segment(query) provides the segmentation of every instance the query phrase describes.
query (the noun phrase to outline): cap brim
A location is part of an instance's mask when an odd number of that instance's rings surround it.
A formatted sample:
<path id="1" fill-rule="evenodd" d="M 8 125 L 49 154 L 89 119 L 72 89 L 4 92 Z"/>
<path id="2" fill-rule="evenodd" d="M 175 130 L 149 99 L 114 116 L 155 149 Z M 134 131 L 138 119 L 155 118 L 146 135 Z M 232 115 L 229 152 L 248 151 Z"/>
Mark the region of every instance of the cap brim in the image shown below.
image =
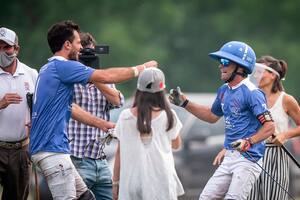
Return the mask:
<path id="1" fill-rule="evenodd" d="M 8 44 L 12 46 L 16 44 L 15 43 L 11 41 L 6 39 L 7 38 L 0 37 L 0 41 L 1 40 Z"/>
<path id="2" fill-rule="evenodd" d="M 225 58 L 231 61 L 239 64 L 246 67 L 248 66 L 248 63 L 247 62 L 242 60 L 238 57 L 233 55 L 226 52 L 220 51 L 215 51 L 217 52 L 210 53 L 209 56 L 214 59 L 217 60 L 219 60 L 221 58 Z"/>

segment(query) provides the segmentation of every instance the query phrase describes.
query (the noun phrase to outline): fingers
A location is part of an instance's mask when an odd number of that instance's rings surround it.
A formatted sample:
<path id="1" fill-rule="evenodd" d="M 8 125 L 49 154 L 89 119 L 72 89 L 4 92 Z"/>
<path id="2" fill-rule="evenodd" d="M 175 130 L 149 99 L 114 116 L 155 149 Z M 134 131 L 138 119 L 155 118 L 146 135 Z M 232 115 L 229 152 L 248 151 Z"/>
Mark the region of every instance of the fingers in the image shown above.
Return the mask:
<path id="1" fill-rule="evenodd" d="M 179 86 L 177 86 L 177 91 L 180 96 L 182 94 L 181 90 Z"/>
<path id="2" fill-rule="evenodd" d="M 215 158 L 213 162 L 214 167 L 216 165 L 220 165 L 222 162 L 225 155 L 226 150 L 224 149 L 222 149 Z"/>
<path id="3" fill-rule="evenodd" d="M 217 155 L 214 160 L 213 163 L 214 166 L 218 164 L 218 155 Z"/>
<path id="4" fill-rule="evenodd" d="M 149 61 L 143 64 L 148 68 L 149 67 L 157 67 L 158 65 L 157 61 L 153 60 L 151 61 Z"/>
<path id="5" fill-rule="evenodd" d="M 2 108 L 6 108 L 8 105 L 13 104 L 18 104 L 22 101 L 22 97 L 16 93 L 6 93 L 2 99 L 0 100 L 1 102 Z"/>
<path id="6" fill-rule="evenodd" d="M 10 104 L 18 104 L 22 101 L 22 97 L 20 96 L 16 93 L 9 93 L 4 96 L 4 97 L 6 101 Z"/>
<path id="7" fill-rule="evenodd" d="M 274 140 L 273 138 L 271 142 L 277 145 L 278 146 L 282 146 L 284 142 L 285 141 L 282 141 L 279 137 L 275 137 Z"/>

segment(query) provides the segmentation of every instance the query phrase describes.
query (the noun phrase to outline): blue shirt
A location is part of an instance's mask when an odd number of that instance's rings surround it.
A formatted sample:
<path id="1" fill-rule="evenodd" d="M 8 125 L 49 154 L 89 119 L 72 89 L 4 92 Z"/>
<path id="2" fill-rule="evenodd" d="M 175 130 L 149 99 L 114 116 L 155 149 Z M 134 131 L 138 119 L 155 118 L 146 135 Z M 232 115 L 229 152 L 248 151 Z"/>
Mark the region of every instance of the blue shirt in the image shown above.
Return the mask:
<path id="1" fill-rule="evenodd" d="M 86 84 L 88 81 L 94 70 L 76 61 L 67 60 L 62 57 L 55 56 L 49 59 L 49 62 L 41 68 L 37 81 L 35 89 L 32 116 L 32 124 L 30 136 L 30 144 L 29 148 L 31 154 L 35 154 L 41 151 L 44 152 L 69 153 L 69 143 L 66 130 L 71 114 L 71 105 L 73 96 L 74 84 L 79 83 Z"/>
<path id="2" fill-rule="evenodd" d="M 225 122 L 225 137 L 224 148 L 229 149 L 233 149 L 230 144 L 234 141 L 247 138 L 257 133 L 257 131 L 261 128 L 261 124 L 257 118 L 257 116 L 267 111 L 267 107 L 266 100 L 264 93 L 251 83 L 249 79 L 245 79 L 237 85 L 231 88 L 226 83 L 218 89 L 217 97 L 216 98 L 211 109 L 214 114 L 218 116 L 224 116 Z M 261 158 L 264 154 L 265 148 L 265 142 L 255 143 L 247 152 L 251 155 L 251 157 L 244 153 L 243 154 L 247 159 L 252 160 L 257 160 Z"/>

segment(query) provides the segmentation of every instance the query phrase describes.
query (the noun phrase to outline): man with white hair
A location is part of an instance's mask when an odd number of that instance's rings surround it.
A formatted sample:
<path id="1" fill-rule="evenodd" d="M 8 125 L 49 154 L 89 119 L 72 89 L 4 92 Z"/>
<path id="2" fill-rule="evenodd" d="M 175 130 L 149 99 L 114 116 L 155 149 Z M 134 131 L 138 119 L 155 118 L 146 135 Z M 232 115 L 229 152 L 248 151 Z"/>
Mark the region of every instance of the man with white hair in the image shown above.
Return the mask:
<path id="1" fill-rule="evenodd" d="M 20 49 L 18 42 L 18 38 L 15 32 L 2 26 L 0 29 L 0 110 L 0 180 L 3 187 L 2 198 L 4 200 L 10 199 L 19 200 L 26 200 L 29 192 L 30 160 L 28 154 L 28 145 L 29 141 L 28 136 L 29 132 L 27 126 L 30 122 L 30 115 L 27 101 L 26 100 L 26 93 L 33 93 L 38 73 L 36 70 L 29 67 L 18 60 L 17 56 Z"/>

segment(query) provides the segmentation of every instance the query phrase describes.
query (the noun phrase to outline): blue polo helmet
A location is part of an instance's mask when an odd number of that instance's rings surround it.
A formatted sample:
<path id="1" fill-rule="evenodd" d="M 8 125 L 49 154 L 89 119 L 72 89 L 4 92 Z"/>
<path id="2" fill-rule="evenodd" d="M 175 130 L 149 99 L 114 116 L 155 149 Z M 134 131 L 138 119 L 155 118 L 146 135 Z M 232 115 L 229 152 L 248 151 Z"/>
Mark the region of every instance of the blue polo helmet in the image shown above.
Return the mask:
<path id="1" fill-rule="evenodd" d="M 218 60 L 222 58 L 225 58 L 229 60 L 238 64 L 245 69 L 246 74 L 251 74 L 254 68 L 256 61 L 256 56 L 254 51 L 250 46 L 245 43 L 237 41 L 230 41 L 222 46 L 219 51 L 213 52 L 208 55 L 214 59 Z"/>

